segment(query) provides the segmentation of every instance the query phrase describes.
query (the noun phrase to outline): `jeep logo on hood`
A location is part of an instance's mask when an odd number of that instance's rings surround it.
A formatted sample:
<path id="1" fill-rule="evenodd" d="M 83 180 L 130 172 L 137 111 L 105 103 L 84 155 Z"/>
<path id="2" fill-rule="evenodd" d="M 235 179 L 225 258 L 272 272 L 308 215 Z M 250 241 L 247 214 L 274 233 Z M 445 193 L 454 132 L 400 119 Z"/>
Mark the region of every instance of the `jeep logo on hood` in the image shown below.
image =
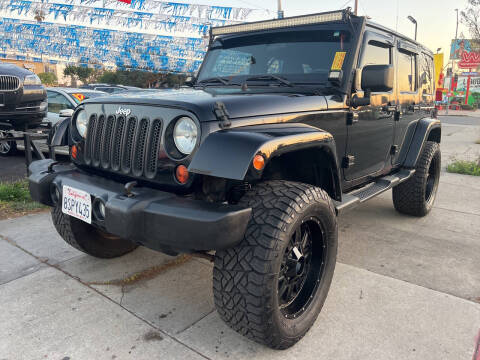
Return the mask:
<path id="1" fill-rule="evenodd" d="M 117 115 L 121 115 L 128 116 L 132 113 L 131 109 L 119 107 L 116 112 Z"/>

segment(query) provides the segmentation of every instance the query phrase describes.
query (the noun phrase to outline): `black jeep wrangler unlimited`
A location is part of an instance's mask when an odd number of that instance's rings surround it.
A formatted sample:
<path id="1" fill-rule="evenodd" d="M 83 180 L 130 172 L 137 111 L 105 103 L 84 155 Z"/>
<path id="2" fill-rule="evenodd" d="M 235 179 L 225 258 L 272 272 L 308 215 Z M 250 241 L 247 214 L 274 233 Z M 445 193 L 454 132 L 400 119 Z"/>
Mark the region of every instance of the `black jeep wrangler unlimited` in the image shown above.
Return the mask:
<path id="1" fill-rule="evenodd" d="M 435 118 L 433 98 L 434 89 L 432 52 L 414 41 L 345 10 L 320 14 L 237 25 L 213 29 L 208 54 L 191 89 L 159 92 L 142 92 L 88 100 L 77 108 L 72 119 L 59 125 L 52 141 L 53 146 L 69 142 L 72 164 L 58 164 L 49 159 L 31 164 L 30 188 L 33 198 L 52 207 L 52 219 L 59 233 L 69 244 L 90 255 L 105 258 L 121 256 L 141 245 L 169 254 L 190 253 L 214 257 L 213 286 L 216 307 L 222 319 L 236 331 L 256 341 L 278 349 L 288 348 L 304 336 L 316 319 L 325 301 L 335 268 L 337 249 L 337 214 L 392 188 L 394 208 L 405 214 L 423 217 L 431 210 L 439 184 L 441 123 Z"/>

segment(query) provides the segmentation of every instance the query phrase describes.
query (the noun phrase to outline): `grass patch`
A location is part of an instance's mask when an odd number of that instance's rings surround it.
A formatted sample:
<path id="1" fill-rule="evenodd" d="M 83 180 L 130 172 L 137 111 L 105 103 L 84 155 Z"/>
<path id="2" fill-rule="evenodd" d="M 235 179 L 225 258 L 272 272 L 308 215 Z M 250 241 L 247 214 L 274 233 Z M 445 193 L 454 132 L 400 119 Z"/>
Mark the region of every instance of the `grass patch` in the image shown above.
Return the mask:
<path id="1" fill-rule="evenodd" d="M 447 172 L 468 175 L 476 176 L 480 176 L 480 164 L 479 162 L 471 161 L 466 161 L 458 160 L 447 166 Z"/>
<path id="2" fill-rule="evenodd" d="M 34 201 L 31 199 L 28 187 L 28 181 L 24 180 L 23 181 L 13 182 L 0 182 L 0 218 L 5 218 L 13 216 L 21 216 L 29 213 L 36 212 L 46 209 L 47 207 Z"/>

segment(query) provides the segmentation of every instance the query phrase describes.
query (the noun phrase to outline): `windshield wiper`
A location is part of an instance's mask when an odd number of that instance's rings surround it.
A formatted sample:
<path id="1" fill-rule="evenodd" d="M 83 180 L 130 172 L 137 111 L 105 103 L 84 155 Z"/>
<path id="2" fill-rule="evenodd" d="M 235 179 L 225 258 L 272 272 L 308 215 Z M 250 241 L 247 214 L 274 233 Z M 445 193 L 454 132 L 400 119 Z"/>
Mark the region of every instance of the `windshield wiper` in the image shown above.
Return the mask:
<path id="1" fill-rule="evenodd" d="M 220 77 L 214 77 L 206 79 L 197 82 L 197 84 L 202 85 L 210 84 L 215 83 L 220 83 L 224 85 L 230 85 L 230 81 L 224 78 Z"/>
<path id="2" fill-rule="evenodd" d="M 262 80 L 275 80 L 280 83 L 287 86 L 292 87 L 294 87 L 294 84 L 287 80 L 281 77 L 275 75 L 269 74 L 267 75 L 262 75 L 250 77 L 245 80 L 245 83 L 249 81 Z"/>

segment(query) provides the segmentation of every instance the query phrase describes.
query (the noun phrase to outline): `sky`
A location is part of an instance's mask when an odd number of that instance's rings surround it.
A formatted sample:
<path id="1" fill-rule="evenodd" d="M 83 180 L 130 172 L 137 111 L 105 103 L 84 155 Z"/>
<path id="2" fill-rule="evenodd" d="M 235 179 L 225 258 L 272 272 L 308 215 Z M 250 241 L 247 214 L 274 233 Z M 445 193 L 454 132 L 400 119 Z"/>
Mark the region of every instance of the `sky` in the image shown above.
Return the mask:
<path id="1" fill-rule="evenodd" d="M 441 47 L 447 61 L 450 51 L 451 40 L 455 38 L 456 24 L 456 15 L 455 8 L 462 10 L 467 6 L 467 0 L 359 0 L 359 15 L 368 15 L 373 21 L 398 31 L 413 38 L 414 34 L 414 26 L 407 18 L 410 14 L 418 21 L 418 41 L 428 47 L 434 52 Z M 286 16 L 290 16 L 334 10 L 348 6 L 353 6 L 355 0 L 282 0 Z M 276 16 L 277 0 L 186 0 L 185 2 L 224 6 L 229 6 L 266 9 L 270 11 L 272 17 Z M 470 38 L 468 31 L 460 22 L 458 36 L 463 32 L 465 38 Z M 398 16 L 398 28 L 397 25 L 397 14 Z"/>

